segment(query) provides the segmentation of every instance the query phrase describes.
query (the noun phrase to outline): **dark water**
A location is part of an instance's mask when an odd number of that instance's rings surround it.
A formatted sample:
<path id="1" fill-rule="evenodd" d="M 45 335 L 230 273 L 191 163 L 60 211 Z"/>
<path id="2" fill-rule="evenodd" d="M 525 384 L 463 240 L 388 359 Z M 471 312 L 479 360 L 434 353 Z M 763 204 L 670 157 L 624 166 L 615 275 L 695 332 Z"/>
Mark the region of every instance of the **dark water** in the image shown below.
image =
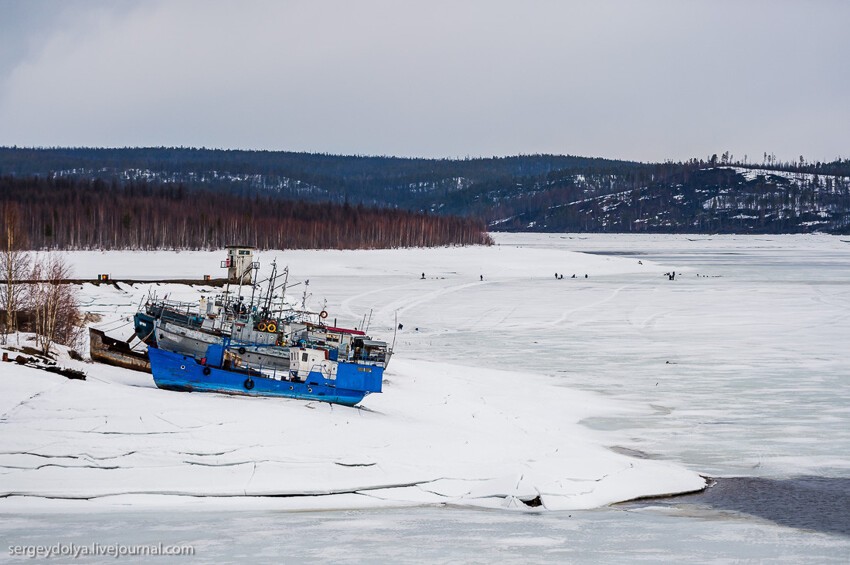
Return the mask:
<path id="1" fill-rule="evenodd" d="M 695 505 L 721 511 L 733 511 L 769 520 L 780 525 L 805 530 L 850 536 L 850 478 L 803 476 L 784 479 L 749 477 L 735 477 L 715 479 L 711 487 L 700 493 L 672 498 L 629 503 L 628 506 L 670 506 Z"/>

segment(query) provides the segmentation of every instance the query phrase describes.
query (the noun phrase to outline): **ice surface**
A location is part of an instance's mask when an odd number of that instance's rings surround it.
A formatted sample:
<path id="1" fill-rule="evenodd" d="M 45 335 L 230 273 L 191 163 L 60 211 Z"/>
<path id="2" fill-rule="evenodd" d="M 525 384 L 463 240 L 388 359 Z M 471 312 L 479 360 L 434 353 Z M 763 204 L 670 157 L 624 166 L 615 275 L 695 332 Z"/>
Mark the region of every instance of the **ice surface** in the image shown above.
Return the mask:
<path id="1" fill-rule="evenodd" d="M 89 381 L 80 382 L 11 364 L 0 366 L 4 394 L 3 433 L 0 450 L 2 504 L 17 506 L 24 496 L 57 499 L 102 499 L 106 504 L 123 495 L 160 495 L 242 497 L 275 496 L 300 497 L 289 507 L 314 508 L 313 496 L 359 494 L 362 508 L 372 506 L 371 491 L 379 501 L 491 505 L 493 498 L 530 500 L 540 496 L 546 509 L 593 507 L 645 495 L 701 489 L 704 479 L 668 462 L 634 460 L 600 446 L 578 422 L 592 415 L 617 414 L 616 404 L 597 395 L 556 387 L 540 376 L 396 358 L 384 394 L 370 397 L 362 409 L 293 400 L 169 392 L 151 388 L 149 375 L 96 365 L 88 365 Z"/>
<path id="2" fill-rule="evenodd" d="M 363 411 L 292 401 L 246 399 L 157 391 L 147 375 L 88 364 L 89 382 L 76 383 L 44 373 L 28 379 L 0 378 L 0 441 L 4 452 L 0 482 L 51 462 L 104 476 L 120 464 L 162 474 L 157 465 L 194 469 L 212 465 L 213 485 L 230 471 L 238 483 L 257 460 L 258 472 L 239 486 L 269 489 L 288 465 L 295 482 L 309 472 L 322 473 L 320 482 L 405 475 L 417 483 L 311 497 L 190 497 L 171 494 L 124 494 L 83 501 L 20 497 L 2 499 L 0 537 L 13 541 L 54 542 L 57 536 L 80 542 L 193 542 L 202 562 L 276 559 L 523 562 L 571 561 L 620 562 L 629 555 L 651 561 L 773 560 L 846 563 L 850 558 L 848 538 L 781 526 L 740 513 L 674 501 L 667 506 L 536 513 L 508 491 L 527 499 L 532 484 L 552 508 L 563 499 L 548 490 L 550 480 L 563 498 L 602 467 L 637 462 L 633 477 L 646 487 L 642 463 L 655 462 L 677 474 L 684 468 L 716 476 L 850 477 L 850 356 L 845 345 L 850 332 L 850 238 L 819 235 L 779 236 L 495 234 L 499 245 L 491 248 L 353 252 L 309 251 L 260 253 L 264 269 L 275 256 L 299 278 L 309 278 L 314 307 L 324 300 L 341 325 L 358 325 L 373 308 L 371 333 L 386 338 L 402 322 L 384 394 L 367 397 Z M 79 277 L 108 272 L 114 277 L 197 277 L 214 272 L 222 253 L 151 253 L 151 265 L 117 253 L 70 253 Z M 147 288 L 84 285 L 89 310 L 100 311 L 116 329 L 135 308 Z M 377 434 L 364 450 L 346 447 L 333 455 L 311 439 L 351 425 Z M 563 445 L 586 451 L 591 460 L 558 473 Z M 462 392 L 482 378 L 489 384 L 491 371 L 500 388 L 477 386 L 488 405 Z M 199 290 L 175 285 L 150 285 L 189 299 Z M 249 426 L 225 415 L 250 401 Z M 455 501 L 467 507 L 524 509 L 524 513 L 456 510 Z M 598 494 L 618 498 L 616 472 Z M 429 409 L 398 403 L 414 392 Z M 434 469 L 466 469 L 465 476 L 435 476 Z M 126 392 L 134 402 L 105 414 Z M 633 457 L 609 459 L 604 446 Z M 276 512 L 308 508 L 323 511 L 305 514 Z M 546 391 L 526 407 L 532 390 Z M 290 417 L 309 424 L 289 429 Z M 449 509 L 422 508 L 438 501 Z M 442 466 L 447 452 L 458 458 Z M 675 282 L 663 274 L 675 269 Z"/>
<path id="3" fill-rule="evenodd" d="M 548 509 L 590 508 L 643 496 L 702 489 L 705 480 L 695 472 L 665 461 L 636 459 L 611 450 L 580 422 L 590 418 L 613 418 L 629 412 L 630 406 L 595 393 L 575 391 L 530 370 L 535 353 L 506 345 L 515 362 L 499 368 L 475 360 L 493 347 L 483 335 L 517 331 L 522 336 L 557 333 L 561 320 L 536 320 L 533 312 L 507 311 L 497 305 L 504 285 L 549 283 L 556 269 L 570 268 L 596 277 L 639 272 L 658 267 L 633 260 L 517 246 L 489 247 L 340 252 L 306 251 L 279 254 L 293 271 L 311 279 L 313 293 L 327 292 L 329 309 L 352 326 L 370 309 L 373 333 L 389 339 L 396 316 L 414 318 L 412 332 L 421 336 L 477 329 L 481 341 L 470 344 L 465 356 L 438 347 L 417 359 L 408 356 L 401 342 L 388 372 L 383 394 L 368 396 L 360 409 L 294 400 L 179 393 L 154 389 L 149 376 L 98 364 L 84 366 L 90 380 L 81 383 L 11 364 L 0 366 L 4 403 L 0 457 L 2 505 L 15 505 L 30 498 L 112 500 L 130 495 L 298 498 L 291 507 L 313 508 L 315 497 L 356 494 L 364 507 L 391 502 L 508 507 L 537 499 Z M 107 271 L 113 278 L 198 277 L 220 254 L 204 252 L 106 253 L 82 252 L 67 254 L 79 277 Z M 177 299 L 196 299 L 198 289 L 176 284 L 82 285 L 83 308 L 106 317 L 101 325 L 114 335 L 129 332 L 127 318 L 150 290 Z M 460 321 L 433 304 L 458 296 L 476 305 L 477 315 Z M 417 322 L 423 308 L 432 314 Z"/>

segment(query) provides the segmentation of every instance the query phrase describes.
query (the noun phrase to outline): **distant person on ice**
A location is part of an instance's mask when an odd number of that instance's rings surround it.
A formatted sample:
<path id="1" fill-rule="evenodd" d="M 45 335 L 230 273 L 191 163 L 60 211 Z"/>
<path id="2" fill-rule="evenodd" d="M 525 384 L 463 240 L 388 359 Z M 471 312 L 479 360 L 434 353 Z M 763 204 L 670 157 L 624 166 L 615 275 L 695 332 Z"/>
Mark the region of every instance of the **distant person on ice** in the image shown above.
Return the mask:
<path id="1" fill-rule="evenodd" d="M 421 279 L 423 280 L 425 279 L 425 275 L 424 271 L 421 275 Z"/>

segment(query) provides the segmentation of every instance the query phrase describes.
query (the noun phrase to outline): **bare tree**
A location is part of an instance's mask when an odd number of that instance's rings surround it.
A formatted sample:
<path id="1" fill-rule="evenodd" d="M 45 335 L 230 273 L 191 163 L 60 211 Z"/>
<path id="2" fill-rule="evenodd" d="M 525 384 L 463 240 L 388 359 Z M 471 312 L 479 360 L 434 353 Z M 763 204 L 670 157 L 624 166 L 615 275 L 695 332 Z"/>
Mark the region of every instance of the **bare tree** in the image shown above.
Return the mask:
<path id="1" fill-rule="evenodd" d="M 29 300 L 33 312 L 34 326 L 38 345 L 44 355 L 48 355 L 52 344 L 56 342 L 64 344 L 73 343 L 79 330 L 80 316 L 77 299 L 73 287 L 65 282 L 71 275 L 70 267 L 61 256 L 53 254 L 36 260 L 31 271 L 29 289 Z"/>
<path id="2" fill-rule="evenodd" d="M 5 281 L 0 298 L 0 307 L 4 312 L 2 321 L 3 325 L 3 331 L 0 340 L 4 345 L 8 342 L 8 334 L 17 332 L 18 313 L 24 298 L 24 289 L 19 282 L 29 275 L 30 256 L 22 250 L 22 243 L 20 235 L 18 209 L 12 205 L 7 205 L 4 209 L 3 217 L 4 221 L 4 228 L 0 236 L 0 265 Z"/>

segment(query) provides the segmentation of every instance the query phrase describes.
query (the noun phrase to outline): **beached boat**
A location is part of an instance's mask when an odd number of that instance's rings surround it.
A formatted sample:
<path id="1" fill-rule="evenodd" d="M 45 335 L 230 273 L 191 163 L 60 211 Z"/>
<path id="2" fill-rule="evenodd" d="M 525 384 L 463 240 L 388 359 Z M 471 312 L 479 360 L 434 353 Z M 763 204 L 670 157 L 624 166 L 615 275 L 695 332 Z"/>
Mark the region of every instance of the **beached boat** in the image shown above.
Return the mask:
<path id="1" fill-rule="evenodd" d="M 150 365 L 147 353 L 134 350 L 128 342 L 108 336 L 104 331 L 90 326 L 89 331 L 90 356 L 92 360 L 111 365 L 138 371 L 150 373 Z"/>
<path id="2" fill-rule="evenodd" d="M 356 405 L 368 394 L 381 392 L 384 367 L 386 362 L 386 343 L 360 340 L 357 348 L 346 359 L 331 360 L 329 350 L 310 347 L 293 347 L 289 349 L 289 370 L 259 369 L 245 362 L 239 352 L 244 345 L 226 339 L 221 343 L 208 346 L 205 357 L 198 359 L 189 355 L 151 348 L 149 352 L 152 372 L 156 385 L 162 389 L 260 396 L 270 396 L 314 400 L 347 405 Z"/>
<path id="3" fill-rule="evenodd" d="M 334 360 L 338 354 L 346 355 L 354 346 L 354 341 L 358 339 L 369 339 L 364 332 L 352 329 L 340 328 L 321 324 L 327 314 L 293 310 L 272 319 L 265 315 L 258 318 L 252 312 L 240 317 L 219 313 L 202 316 L 197 314 L 197 304 L 173 303 L 162 301 L 154 301 L 148 303 L 142 311 L 136 313 L 134 320 L 136 336 L 150 347 L 192 356 L 199 360 L 206 355 L 207 349 L 211 344 L 221 344 L 226 339 L 239 343 L 240 354 L 245 361 L 253 366 L 281 370 L 289 369 L 289 347 L 307 344 L 317 345 L 330 350 Z"/>
<path id="4" fill-rule="evenodd" d="M 279 277 L 275 263 L 264 292 L 258 290 L 258 282 L 246 286 L 240 282 L 234 293 L 228 287 L 222 294 L 212 297 L 203 296 L 196 302 L 177 302 L 151 297 L 133 318 L 136 337 L 147 343 L 151 369 L 157 386 L 166 389 L 313 399 L 350 405 L 356 404 L 367 394 L 381 391 L 381 378 L 392 353 L 386 342 L 371 339 L 364 331 L 325 325 L 327 311 L 313 312 L 306 309 L 307 280 L 299 308 L 285 302 L 285 292 L 288 286 L 288 269 Z M 258 269 L 258 263 L 251 262 L 251 268 Z"/>
<path id="5" fill-rule="evenodd" d="M 284 269 L 282 277 L 277 274 L 277 268 L 275 264 L 264 293 L 258 291 L 258 283 L 247 285 L 239 284 L 232 292 L 229 285 L 223 293 L 213 297 L 201 296 L 197 302 L 177 302 L 152 296 L 134 316 L 134 324 L 137 337 L 151 347 L 201 358 L 206 354 L 207 346 L 220 343 L 227 338 L 241 343 L 243 357 L 254 366 L 286 371 L 289 365 L 289 346 L 306 339 L 310 326 L 322 326 L 322 322 L 327 316 L 326 312 L 309 312 L 304 308 L 298 309 L 285 303 L 284 297 L 288 282 L 288 269 Z M 277 280 L 283 277 L 283 283 L 278 287 Z M 258 263 L 249 263 L 254 268 L 258 268 Z"/>

